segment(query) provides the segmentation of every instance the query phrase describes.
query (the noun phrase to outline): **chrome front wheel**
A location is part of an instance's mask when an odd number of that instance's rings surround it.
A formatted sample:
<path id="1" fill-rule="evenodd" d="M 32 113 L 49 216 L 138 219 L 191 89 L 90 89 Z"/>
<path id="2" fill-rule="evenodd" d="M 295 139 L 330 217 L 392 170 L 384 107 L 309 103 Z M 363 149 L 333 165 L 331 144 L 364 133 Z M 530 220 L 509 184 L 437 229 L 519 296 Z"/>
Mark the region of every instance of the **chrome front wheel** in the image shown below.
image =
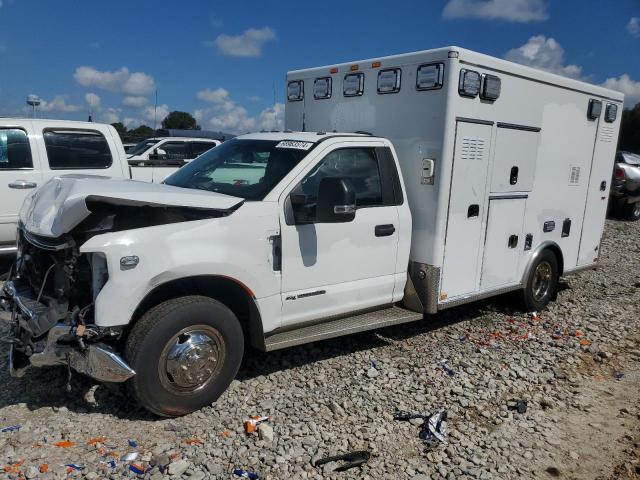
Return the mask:
<path id="1" fill-rule="evenodd" d="M 548 295 L 551 285 L 553 270 L 549 262 L 547 261 L 543 261 L 538 264 L 534 272 L 533 287 L 533 296 L 536 301 L 539 301 Z"/>

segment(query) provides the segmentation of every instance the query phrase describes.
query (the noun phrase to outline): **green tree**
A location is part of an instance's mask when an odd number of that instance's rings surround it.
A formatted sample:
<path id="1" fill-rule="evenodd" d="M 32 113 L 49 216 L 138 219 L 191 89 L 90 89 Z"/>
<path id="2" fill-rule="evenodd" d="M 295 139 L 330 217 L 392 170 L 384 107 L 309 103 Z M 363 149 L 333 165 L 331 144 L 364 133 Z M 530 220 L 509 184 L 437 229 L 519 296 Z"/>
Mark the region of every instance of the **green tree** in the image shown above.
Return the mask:
<path id="1" fill-rule="evenodd" d="M 618 146 L 619 150 L 624 150 L 640 154 L 640 103 L 637 103 L 633 109 L 627 109 L 622 112 L 621 126 L 619 142 Z"/>
<path id="2" fill-rule="evenodd" d="M 127 128 L 120 122 L 116 122 L 111 124 L 116 130 L 119 134 L 122 134 L 127 133 Z"/>
<path id="3" fill-rule="evenodd" d="M 153 129 L 150 127 L 146 125 L 141 125 L 133 129 L 128 131 L 128 134 L 137 137 L 142 138 L 146 138 L 153 137 L 155 133 Z"/>
<path id="4" fill-rule="evenodd" d="M 196 120 L 192 115 L 187 112 L 173 111 L 168 114 L 162 121 L 162 127 L 166 129 L 182 129 L 199 130 L 200 128 L 197 124 Z"/>

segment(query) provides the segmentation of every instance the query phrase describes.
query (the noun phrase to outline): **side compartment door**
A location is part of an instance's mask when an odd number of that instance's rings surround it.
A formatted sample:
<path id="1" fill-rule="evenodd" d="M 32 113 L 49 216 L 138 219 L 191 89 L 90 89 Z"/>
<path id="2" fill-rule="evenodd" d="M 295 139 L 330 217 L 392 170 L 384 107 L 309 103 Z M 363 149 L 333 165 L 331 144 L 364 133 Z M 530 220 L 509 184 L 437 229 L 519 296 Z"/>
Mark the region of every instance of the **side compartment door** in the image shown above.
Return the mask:
<path id="1" fill-rule="evenodd" d="M 600 118 L 594 148 L 588 187 L 577 265 L 578 267 L 592 264 L 599 255 L 599 247 L 604 227 L 609 195 L 610 186 L 616 149 L 617 133 L 617 124 L 606 122 L 604 118 Z"/>
<path id="2" fill-rule="evenodd" d="M 498 198 L 490 199 L 482 269 L 481 286 L 482 290 L 490 289 L 518 282 L 519 263 L 524 241 L 522 233 L 526 203 L 526 196 L 519 198 Z"/>
<path id="3" fill-rule="evenodd" d="M 482 233 L 482 223 L 486 206 L 486 185 L 491 143 L 492 125 L 457 121 L 456 138 L 450 196 L 444 260 L 441 284 L 441 299 L 451 298 L 475 292 L 478 288 L 478 276 L 483 244 Z"/>
<path id="4" fill-rule="evenodd" d="M 385 193 L 393 190 L 392 179 L 380 174 L 379 158 L 374 147 L 344 142 L 333 146 L 298 181 L 282 200 L 281 233 L 282 271 L 282 326 L 306 322 L 391 303 L 394 291 L 399 225 L 397 206 Z M 356 193 L 356 212 L 353 221 L 342 223 L 316 223 L 314 207 L 320 181 L 328 177 L 341 177 L 350 179 Z M 308 198 L 304 206 L 291 206 L 290 193 Z"/>

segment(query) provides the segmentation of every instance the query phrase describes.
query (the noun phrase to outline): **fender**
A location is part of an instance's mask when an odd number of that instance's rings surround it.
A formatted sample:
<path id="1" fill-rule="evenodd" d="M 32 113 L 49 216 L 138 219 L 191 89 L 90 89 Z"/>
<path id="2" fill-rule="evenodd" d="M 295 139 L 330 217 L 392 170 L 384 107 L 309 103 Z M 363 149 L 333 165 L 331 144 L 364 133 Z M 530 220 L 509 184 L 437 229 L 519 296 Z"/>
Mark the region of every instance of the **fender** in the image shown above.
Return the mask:
<path id="1" fill-rule="evenodd" d="M 558 260 L 559 270 L 559 276 L 562 276 L 564 272 L 564 259 L 562 251 L 560 247 L 556 242 L 547 239 L 537 246 L 530 257 L 525 269 L 521 281 L 522 286 L 526 285 L 527 279 L 533 265 L 542 252 L 547 249 L 551 250 L 556 256 Z"/>

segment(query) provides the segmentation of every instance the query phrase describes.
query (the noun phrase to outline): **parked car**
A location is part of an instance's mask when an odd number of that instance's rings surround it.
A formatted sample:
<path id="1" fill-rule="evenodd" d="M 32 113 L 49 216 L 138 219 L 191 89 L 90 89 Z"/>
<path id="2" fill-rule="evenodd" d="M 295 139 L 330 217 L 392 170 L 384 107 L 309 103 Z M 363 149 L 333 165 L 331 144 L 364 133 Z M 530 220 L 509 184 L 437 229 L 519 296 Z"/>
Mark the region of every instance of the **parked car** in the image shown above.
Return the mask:
<path id="1" fill-rule="evenodd" d="M 0 254 L 15 254 L 16 230 L 20 206 L 29 192 L 55 176 L 77 174 L 158 182 L 179 168 L 185 162 L 159 162 L 158 166 L 144 162 L 130 166 L 119 135 L 111 125 L 97 123 L 60 120 L 13 118 L 0 118 Z M 190 146 L 190 152 L 201 152 L 220 142 L 206 140 Z M 166 145 L 166 150 L 171 151 L 172 145 Z M 183 141 L 178 147 L 184 149 L 185 145 Z M 161 140 L 153 140 L 156 145 Z"/>
<path id="2" fill-rule="evenodd" d="M 555 298 L 559 276 L 595 266 L 605 218 L 610 177 L 623 98 L 621 93 L 458 48 L 452 47 L 288 73 L 285 132 L 255 133 L 228 140 L 176 171 L 163 184 L 71 177 L 54 178 L 26 199 L 20 215 L 19 250 L 15 270 L 4 286 L 2 304 L 12 312 L 9 371 L 19 377 L 32 366 L 65 365 L 102 382 L 128 382 L 129 391 L 150 411 L 167 416 L 180 416 L 216 401 L 238 372 L 246 341 L 266 351 L 412 321 L 464 303 L 507 292 L 520 291 L 527 310 L 540 310 Z M 348 132 L 372 130 L 378 135 Z"/>
<path id="3" fill-rule="evenodd" d="M 640 155 L 624 151 L 620 151 L 616 153 L 610 197 L 611 207 L 616 216 L 636 221 L 640 219 Z"/>

